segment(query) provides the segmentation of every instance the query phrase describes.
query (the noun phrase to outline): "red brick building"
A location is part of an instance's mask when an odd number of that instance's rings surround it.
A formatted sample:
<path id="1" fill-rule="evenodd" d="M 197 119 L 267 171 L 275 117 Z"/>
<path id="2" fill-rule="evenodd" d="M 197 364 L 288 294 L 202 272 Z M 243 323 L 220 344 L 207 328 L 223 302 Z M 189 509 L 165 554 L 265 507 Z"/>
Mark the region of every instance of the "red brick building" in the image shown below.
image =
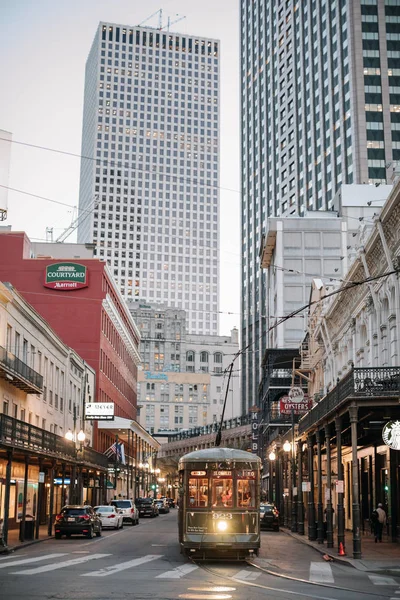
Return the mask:
<path id="1" fill-rule="evenodd" d="M 22 232 L 0 231 L 0 281 L 10 282 L 49 323 L 65 343 L 75 350 L 96 371 L 96 390 L 93 402 L 113 402 L 115 406 L 115 415 L 135 421 L 137 414 L 137 367 L 140 361 L 139 348 L 140 334 L 120 294 L 106 263 L 94 258 L 74 258 L 70 256 L 54 259 L 49 256 L 33 258 L 32 245 L 26 234 Z M 94 436 L 94 448 L 103 452 L 112 442 L 108 433 L 96 429 Z M 59 257 L 62 245 L 58 243 L 56 253 Z M 48 244 L 48 250 L 51 255 L 53 244 Z"/>

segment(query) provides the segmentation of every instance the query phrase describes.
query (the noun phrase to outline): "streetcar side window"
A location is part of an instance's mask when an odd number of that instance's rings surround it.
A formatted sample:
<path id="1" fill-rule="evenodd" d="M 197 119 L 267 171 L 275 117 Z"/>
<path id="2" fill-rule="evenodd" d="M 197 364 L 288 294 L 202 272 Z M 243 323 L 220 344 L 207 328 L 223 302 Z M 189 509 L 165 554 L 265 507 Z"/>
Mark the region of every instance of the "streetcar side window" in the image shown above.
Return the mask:
<path id="1" fill-rule="evenodd" d="M 240 507 L 255 507 L 255 496 L 256 498 L 255 489 L 255 480 L 253 479 L 250 480 L 246 479 L 238 479 L 237 484 L 237 505 Z"/>
<path id="2" fill-rule="evenodd" d="M 233 498 L 232 493 L 233 487 L 233 483 L 231 478 L 218 479 L 214 478 L 216 479 L 212 479 L 212 507 L 233 507 Z"/>
<path id="3" fill-rule="evenodd" d="M 208 478 L 189 478 L 189 492 L 188 497 L 189 499 L 188 503 L 189 507 L 203 507 L 208 506 Z"/>

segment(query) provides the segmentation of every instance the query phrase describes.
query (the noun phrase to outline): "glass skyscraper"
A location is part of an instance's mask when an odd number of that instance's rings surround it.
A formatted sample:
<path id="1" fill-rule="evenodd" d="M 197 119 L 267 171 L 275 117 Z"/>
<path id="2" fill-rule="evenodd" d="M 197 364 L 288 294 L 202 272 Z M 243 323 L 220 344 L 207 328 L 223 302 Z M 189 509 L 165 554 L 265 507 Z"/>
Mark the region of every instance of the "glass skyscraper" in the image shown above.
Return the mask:
<path id="1" fill-rule="evenodd" d="M 266 276 L 260 268 L 259 252 L 268 217 L 290 215 L 307 216 L 307 210 L 329 210 L 335 194 L 343 183 L 376 184 L 390 182 L 394 161 L 400 160 L 400 0 L 241 0 L 241 72 L 242 280 L 242 346 L 247 348 L 242 361 L 242 412 L 256 404 L 261 362 L 267 342 L 266 296 Z"/>
<path id="2" fill-rule="evenodd" d="M 99 26 L 86 64 L 80 190 L 80 221 L 78 231 L 78 242 L 95 242 L 97 256 L 106 260 L 125 298 L 145 302 L 158 302 L 186 310 L 188 314 L 188 330 L 193 333 L 217 334 L 219 301 L 219 87 L 219 41 L 199 37 L 183 35 L 145 27 L 133 27 L 101 22 Z"/>

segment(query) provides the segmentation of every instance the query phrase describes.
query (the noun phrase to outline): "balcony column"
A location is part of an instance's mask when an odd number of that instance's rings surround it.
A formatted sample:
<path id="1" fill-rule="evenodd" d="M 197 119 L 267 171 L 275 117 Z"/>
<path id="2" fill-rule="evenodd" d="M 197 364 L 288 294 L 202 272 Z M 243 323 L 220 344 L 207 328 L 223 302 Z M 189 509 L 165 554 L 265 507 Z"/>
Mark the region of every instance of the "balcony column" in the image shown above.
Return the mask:
<path id="1" fill-rule="evenodd" d="M 53 461 L 52 465 L 50 469 L 50 491 L 49 510 L 48 533 L 49 537 L 50 536 L 52 535 L 52 531 L 54 506 L 54 480 L 56 461 Z"/>
<path id="2" fill-rule="evenodd" d="M 36 513 L 35 535 L 35 539 L 39 539 L 39 533 L 40 519 L 42 504 L 44 484 L 39 482 L 38 485 L 38 495 Z M 39 472 L 43 472 L 43 458 L 39 458 Z"/>
<path id="3" fill-rule="evenodd" d="M 341 430 L 342 426 L 342 417 L 336 417 L 335 421 L 336 437 L 337 459 L 337 467 L 338 483 L 339 489 L 344 489 L 344 478 L 342 458 L 342 434 Z M 338 499 L 337 508 L 337 531 L 338 553 L 340 550 L 340 545 L 342 544 L 344 550 L 345 546 L 344 512 L 344 505 L 343 501 L 344 497 L 344 492 L 338 492 L 337 501 Z"/>
<path id="4" fill-rule="evenodd" d="M 61 508 L 66 505 L 66 491 L 65 482 L 66 468 L 66 464 L 62 462 L 62 474 L 61 493 Z"/>
<path id="5" fill-rule="evenodd" d="M 327 548 L 333 548 L 333 514 L 331 484 L 331 458 L 330 435 L 330 426 L 328 423 L 325 427 L 326 458 L 327 484 L 327 489 L 326 498 L 327 502 L 326 507 L 327 538 Z"/>
<path id="6" fill-rule="evenodd" d="M 322 437 L 322 432 L 318 430 L 316 433 L 317 447 L 317 482 L 318 492 L 317 515 L 318 522 L 317 525 L 317 540 L 319 544 L 323 544 L 324 540 L 323 510 L 322 489 L 322 457 L 321 453 Z"/>
<path id="7" fill-rule="evenodd" d="M 358 406 L 351 406 L 349 410 L 351 429 L 352 455 L 352 514 L 353 536 L 353 558 L 361 558 L 361 546 L 360 523 L 359 485 L 358 453 L 357 450 L 357 433 L 358 411 Z"/>
<path id="8" fill-rule="evenodd" d="M 4 508 L 3 531 L 3 541 L 5 546 L 7 547 L 8 537 L 9 507 L 10 501 L 11 473 L 12 475 L 12 463 L 13 451 L 9 450 L 7 453 L 6 478 L 5 485 Z"/>
<path id="9" fill-rule="evenodd" d="M 308 474 L 310 486 L 310 489 L 308 493 L 308 537 L 310 541 L 316 540 L 317 535 L 315 523 L 315 515 L 314 492 L 314 450 L 313 437 L 310 433 L 307 438 L 308 458 Z"/>
<path id="10" fill-rule="evenodd" d="M 25 542 L 25 529 L 26 515 L 27 493 L 28 484 L 29 464 L 29 458 L 27 455 L 25 458 L 24 487 L 24 492 L 22 513 L 22 517 L 20 525 L 20 534 L 19 538 L 21 542 Z"/>
<path id="11" fill-rule="evenodd" d="M 304 512 L 302 484 L 303 484 L 303 457 L 302 442 L 303 441 L 299 440 L 298 445 L 297 461 L 298 475 L 298 481 L 297 488 L 298 486 L 297 505 L 297 530 L 300 535 L 304 535 Z"/>

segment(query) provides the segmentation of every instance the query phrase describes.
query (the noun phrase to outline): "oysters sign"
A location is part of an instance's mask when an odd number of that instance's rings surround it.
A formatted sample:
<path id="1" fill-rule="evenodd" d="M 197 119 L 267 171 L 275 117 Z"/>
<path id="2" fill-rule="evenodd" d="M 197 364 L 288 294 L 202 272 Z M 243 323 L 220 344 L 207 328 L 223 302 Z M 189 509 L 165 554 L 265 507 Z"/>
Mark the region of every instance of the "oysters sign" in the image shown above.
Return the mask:
<path id="1" fill-rule="evenodd" d="M 80 264 L 69 262 L 63 262 L 61 263 L 54 263 L 46 267 L 44 286 L 52 289 L 68 291 L 88 287 L 88 276 L 87 267 Z"/>

